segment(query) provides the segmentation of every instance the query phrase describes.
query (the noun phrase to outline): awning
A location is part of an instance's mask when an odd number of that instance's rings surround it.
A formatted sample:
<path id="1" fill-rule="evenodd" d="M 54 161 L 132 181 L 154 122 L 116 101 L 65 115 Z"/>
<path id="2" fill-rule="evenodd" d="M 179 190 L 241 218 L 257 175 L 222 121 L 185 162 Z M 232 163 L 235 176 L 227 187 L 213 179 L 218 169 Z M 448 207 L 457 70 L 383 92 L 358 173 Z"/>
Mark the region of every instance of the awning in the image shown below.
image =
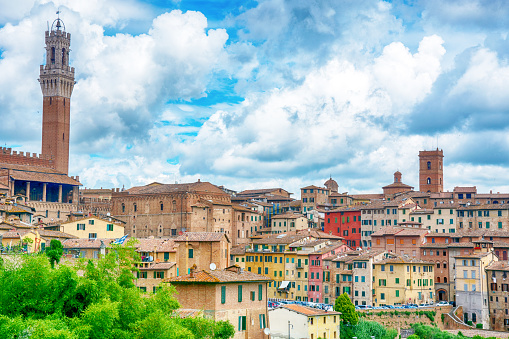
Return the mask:
<path id="1" fill-rule="evenodd" d="M 278 290 L 282 290 L 290 288 L 289 287 L 289 283 L 291 282 L 287 281 L 283 281 L 278 289 Z"/>

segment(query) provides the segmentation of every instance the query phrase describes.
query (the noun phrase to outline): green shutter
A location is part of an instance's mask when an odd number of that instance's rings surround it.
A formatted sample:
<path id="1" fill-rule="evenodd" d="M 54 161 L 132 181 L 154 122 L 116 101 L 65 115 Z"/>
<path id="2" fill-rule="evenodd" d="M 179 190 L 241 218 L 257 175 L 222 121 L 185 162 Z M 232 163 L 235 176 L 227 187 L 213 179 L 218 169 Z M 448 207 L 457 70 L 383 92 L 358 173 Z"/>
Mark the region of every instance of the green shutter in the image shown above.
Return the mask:
<path id="1" fill-rule="evenodd" d="M 221 304 L 225 304 L 226 290 L 226 286 L 221 286 Z"/>
<path id="2" fill-rule="evenodd" d="M 239 316 L 239 322 L 238 331 L 242 331 L 242 316 Z"/>
<path id="3" fill-rule="evenodd" d="M 242 330 L 246 330 L 246 316 L 243 316 L 242 319 Z"/>
<path id="4" fill-rule="evenodd" d="M 156 279 L 156 272 L 154 270 L 154 279 Z"/>
<path id="5" fill-rule="evenodd" d="M 137 278 L 139 278 L 140 274 L 139 270 L 137 273 Z"/>
<path id="6" fill-rule="evenodd" d="M 162 276 L 159 278 L 164 279 L 164 271 L 162 272 L 160 272 L 160 276 Z"/>
<path id="7" fill-rule="evenodd" d="M 238 302 L 242 302 L 242 285 L 238 285 Z"/>
<path id="8" fill-rule="evenodd" d="M 258 300 L 260 300 L 261 302 L 262 298 L 263 288 L 262 284 L 259 284 L 258 287 Z"/>

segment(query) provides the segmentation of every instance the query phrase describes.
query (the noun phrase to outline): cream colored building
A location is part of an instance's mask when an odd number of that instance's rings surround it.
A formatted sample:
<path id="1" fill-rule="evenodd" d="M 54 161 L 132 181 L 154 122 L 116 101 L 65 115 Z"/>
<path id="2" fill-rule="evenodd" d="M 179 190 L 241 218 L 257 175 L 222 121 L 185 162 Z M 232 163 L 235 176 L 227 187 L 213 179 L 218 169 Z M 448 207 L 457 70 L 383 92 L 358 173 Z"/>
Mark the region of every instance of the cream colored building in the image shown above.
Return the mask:
<path id="1" fill-rule="evenodd" d="M 90 216 L 61 224 L 60 229 L 62 232 L 70 234 L 80 238 L 94 239 L 95 238 L 121 238 L 124 234 L 124 223 L 112 218 L 105 219 L 94 216 Z"/>
<path id="2" fill-rule="evenodd" d="M 279 214 L 272 217 L 271 233 L 276 234 L 289 232 L 303 230 L 308 228 L 308 223 L 307 219 L 304 215 L 291 213 L 287 213 L 283 214 Z"/>
<path id="3" fill-rule="evenodd" d="M 271 338 L 291 338 L 298 339 L 305 338 L 314 339 L 321 338 L 326 339 L 333 338 L 340 338 L 340 312 L 322 310 L 294 304 L 289 304 L 273 309 L 269 310 L 269 319 L 271 326 Z"/>

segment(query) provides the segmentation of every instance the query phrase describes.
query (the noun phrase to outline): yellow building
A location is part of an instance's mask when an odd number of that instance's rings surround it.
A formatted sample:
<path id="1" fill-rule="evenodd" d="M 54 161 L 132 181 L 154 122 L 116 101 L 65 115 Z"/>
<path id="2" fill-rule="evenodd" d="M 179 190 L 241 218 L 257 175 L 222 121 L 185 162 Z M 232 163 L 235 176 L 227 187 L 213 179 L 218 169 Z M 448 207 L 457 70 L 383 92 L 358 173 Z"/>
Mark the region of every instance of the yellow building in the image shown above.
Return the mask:
<path id="1" fill-rule="evenodd" d="M 340 332 L 340 312 L 322 310 L 294 304 L 288 304 L 268 311 L 271 331 L 271 338 L 307 338 L 314 339 L 321 338 L 325 339 L 332 338 L 339 338 Z"/>
<path id="2" fill-rule="evenodd" d="M 21 246 L 29 253 L 38 252 L 50 246 L 50 240 L 55 239 L 63 242 L 66 240 L 75 238 L 74 236 L 58 231 L 49 231 L 41 229 L 17 229 L 19 230 L 10 231 L 2 234 L 2 246 L 5 248 L 11 248 L 15 246 Z"/>
<path id="3" fill-rule="evenodd" d="M 91 216 L 60 224 L 60 231 L 73 235 L 79 238 L 86 238 L 90 239 L 99 238 L 121 238 L 124 234 L 124 223 L 112 218 L 105 219 L 94 216 Z"/>
<path id="4" fill-rule="evenodd" d="M 418 304 L 434 302 L 434 287 L 433 283 L 434 279 L 433 267 L 433 263 L 424 261 L 406 256 L 399 256 L 388 254 L 387 257 L 380 261 L 374 262 L 373 279 L 373 284 L 374 288 L 373 295 L 373 306 L 392 305 L 398 305 L 412 303 Z"/>

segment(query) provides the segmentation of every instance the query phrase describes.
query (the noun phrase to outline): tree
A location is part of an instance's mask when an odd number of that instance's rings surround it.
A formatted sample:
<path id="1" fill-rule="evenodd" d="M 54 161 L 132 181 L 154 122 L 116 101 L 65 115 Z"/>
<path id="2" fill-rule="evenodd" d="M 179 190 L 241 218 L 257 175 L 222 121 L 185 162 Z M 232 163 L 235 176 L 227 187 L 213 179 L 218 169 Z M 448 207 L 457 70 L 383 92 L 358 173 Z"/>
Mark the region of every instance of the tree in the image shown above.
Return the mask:
<path id="1" fill-rule="evenodd" d="M 55 262 L 59 263 L 63 253 L 63 248 L 62 244 L 59 240 L 53 239 L 52 239 L 50 243 L 50 247 L 45 252 L 49 259 L 52 268 L 54 268 Z"/>
<path id="2" fill-rule="evenodd" d="M 341 294 L 335 301 L 334 310 L 342 313 L 341 319 L 344 324 L 355 325 L 359 322 L 359 317 L 355 309 L 355 307 L 352 303 L 349 297 L 346 293 Z"/>

